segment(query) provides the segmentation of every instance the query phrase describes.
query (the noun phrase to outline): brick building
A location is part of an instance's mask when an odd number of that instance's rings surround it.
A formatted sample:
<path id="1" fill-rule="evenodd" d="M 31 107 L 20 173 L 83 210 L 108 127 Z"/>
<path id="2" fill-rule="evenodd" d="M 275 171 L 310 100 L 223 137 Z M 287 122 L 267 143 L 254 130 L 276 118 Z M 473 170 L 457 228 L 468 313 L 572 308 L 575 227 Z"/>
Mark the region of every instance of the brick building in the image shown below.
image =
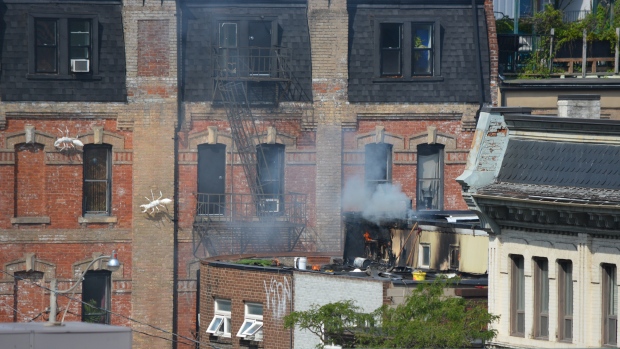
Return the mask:
<path id="1" fill-rule="evenodd" d="M 3 0 L 0 90 L 0 257 L 0 321 L 45 320 L 50 294 L 43 289 L 53 277 L 59 279 L 59 289 L 66 289 L 93 259 L 116 249 L 123 268 L 111 274 L 98 265 L 87 275 L 95 280 L 77 292 L 76 298 L 94 292 L 101 306 L 123 316 L 111 315 L 111 323 L 133 326 L 135 347 L 173 346 L 172 332 L 191 338 L 196 327 L 196 275 L 200 258 L 217 254 L 275 250 L 315 250 L 341 255 L 344 240 L 342 212 L 360 207 L 340 207 L 346 184 L 359 179 L 365 188 L 391 183 L 419 209 L 458 210 L 467 208 L 454 179 L 463 170 L 479 108 L 494 101 L 496 66 L 492 1 L 249 0 L 229 1 L 45 1 Z M 140 206 L 161 196 L 174 202 L 153 212 L 142 213 Z M 71 301 L 66 319 L 80 320 L 82 312 L 79 303 Z M 59 306 L 65 309 L 68 300 L 59 296 Z"/>

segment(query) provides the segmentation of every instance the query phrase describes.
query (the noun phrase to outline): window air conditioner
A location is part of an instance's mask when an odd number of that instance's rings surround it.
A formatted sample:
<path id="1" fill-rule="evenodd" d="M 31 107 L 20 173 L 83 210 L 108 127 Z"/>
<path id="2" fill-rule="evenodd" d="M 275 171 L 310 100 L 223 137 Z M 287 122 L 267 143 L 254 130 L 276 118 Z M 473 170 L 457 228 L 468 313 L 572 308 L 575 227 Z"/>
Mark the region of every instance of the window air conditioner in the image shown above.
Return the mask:
<path id="1" fill-rule="evenodd" d="M 279 199 L 277 198 L 266 198 L 268 199 L 263 199 L 262 204 L 262 208 L 263 212 L 273 212 L 271 213 L 279 212 Z"/>
<path id="2" fill-rule="evenodd" d="M 90 63 L 89 59 L 71 59 L 71 71 L 74 72 L 78 73 L 85 72 L 89 72 L 90 68 Z"/>

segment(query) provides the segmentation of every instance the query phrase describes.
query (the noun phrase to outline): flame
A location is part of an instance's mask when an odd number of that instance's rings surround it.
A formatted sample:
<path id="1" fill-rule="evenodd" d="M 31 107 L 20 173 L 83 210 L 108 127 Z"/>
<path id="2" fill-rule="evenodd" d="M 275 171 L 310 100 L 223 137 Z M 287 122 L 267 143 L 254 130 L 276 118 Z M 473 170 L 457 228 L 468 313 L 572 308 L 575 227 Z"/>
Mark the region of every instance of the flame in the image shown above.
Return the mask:
<path id="1" fill-rule="evenodd" d="M 368 242 L 368 241 L 372 241 L 372 239 L 369 232 L 367 231 L 366 231 L 363 236 L 364 236 L 365 241 Z"/>

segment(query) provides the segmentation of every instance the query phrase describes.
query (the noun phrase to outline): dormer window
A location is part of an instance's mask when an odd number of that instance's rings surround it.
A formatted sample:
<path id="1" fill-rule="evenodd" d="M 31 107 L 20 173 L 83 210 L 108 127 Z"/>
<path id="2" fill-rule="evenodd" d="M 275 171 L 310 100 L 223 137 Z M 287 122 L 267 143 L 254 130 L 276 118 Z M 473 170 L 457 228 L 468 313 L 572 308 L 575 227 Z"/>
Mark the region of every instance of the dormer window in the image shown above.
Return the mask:
<path id="1" fill-rule="evenodd" d="M 91 15 L 67 15 L 31 14 L 29 35 L 31 43 L 30 47 L 29 78 L 35 78 L 39 77 L 76 78 L 87 73 L 94 74 L 98 72 L 97 64 L 98 54 L 97 49 L 98 36 L 97 32 L 98 22 L 96 17 Z"/>

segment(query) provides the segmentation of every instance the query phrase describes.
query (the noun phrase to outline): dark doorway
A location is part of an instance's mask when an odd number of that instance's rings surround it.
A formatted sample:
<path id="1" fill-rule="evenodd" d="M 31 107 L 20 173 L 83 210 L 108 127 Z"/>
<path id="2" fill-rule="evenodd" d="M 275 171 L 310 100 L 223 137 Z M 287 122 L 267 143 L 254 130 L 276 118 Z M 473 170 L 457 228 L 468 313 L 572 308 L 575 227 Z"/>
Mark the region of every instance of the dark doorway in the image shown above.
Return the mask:
<path id="1" fill-rule="evenodd" d="M 84 279 L 82 282 L 82 297 L 83 301 L 82 306 L 82 321 L 84 322 L 106 324 L 110 324 L 110 317 L 109 315 L 111 299 L 111 272 L 106 270 L 99 270 L 97 271 L 89 271 L 84 275 Z"/>
<path id="2" fill-rule="evenodd" d="M 202 144 L 198 146 L 198 203 L 198 214 L 209 215 L 223 215 L 225 212 L 225 176 L 226 154 L 226 146 L 223 144 Z"/>
<path id="3" fill-rule="evenodd" d="M 259 207 L 259 211 L 264 214 L 268 213 L 273 214 L 279 213 L 283 211 L 283 207 L 284 177 L 284 164 L 285 146 L 281 144 L 261 144 L 257 146 L 257 160 L 258 184 L 263 194 Z"/>
<path id="4" fill-rule="evenodd" d="M 250 52 L 250 74 L 266 76 L 270 75 L 271 71 L 271 58 L 270 49 L 272 45 L 272 21 L 248 21 L 248 45 Z"/>

